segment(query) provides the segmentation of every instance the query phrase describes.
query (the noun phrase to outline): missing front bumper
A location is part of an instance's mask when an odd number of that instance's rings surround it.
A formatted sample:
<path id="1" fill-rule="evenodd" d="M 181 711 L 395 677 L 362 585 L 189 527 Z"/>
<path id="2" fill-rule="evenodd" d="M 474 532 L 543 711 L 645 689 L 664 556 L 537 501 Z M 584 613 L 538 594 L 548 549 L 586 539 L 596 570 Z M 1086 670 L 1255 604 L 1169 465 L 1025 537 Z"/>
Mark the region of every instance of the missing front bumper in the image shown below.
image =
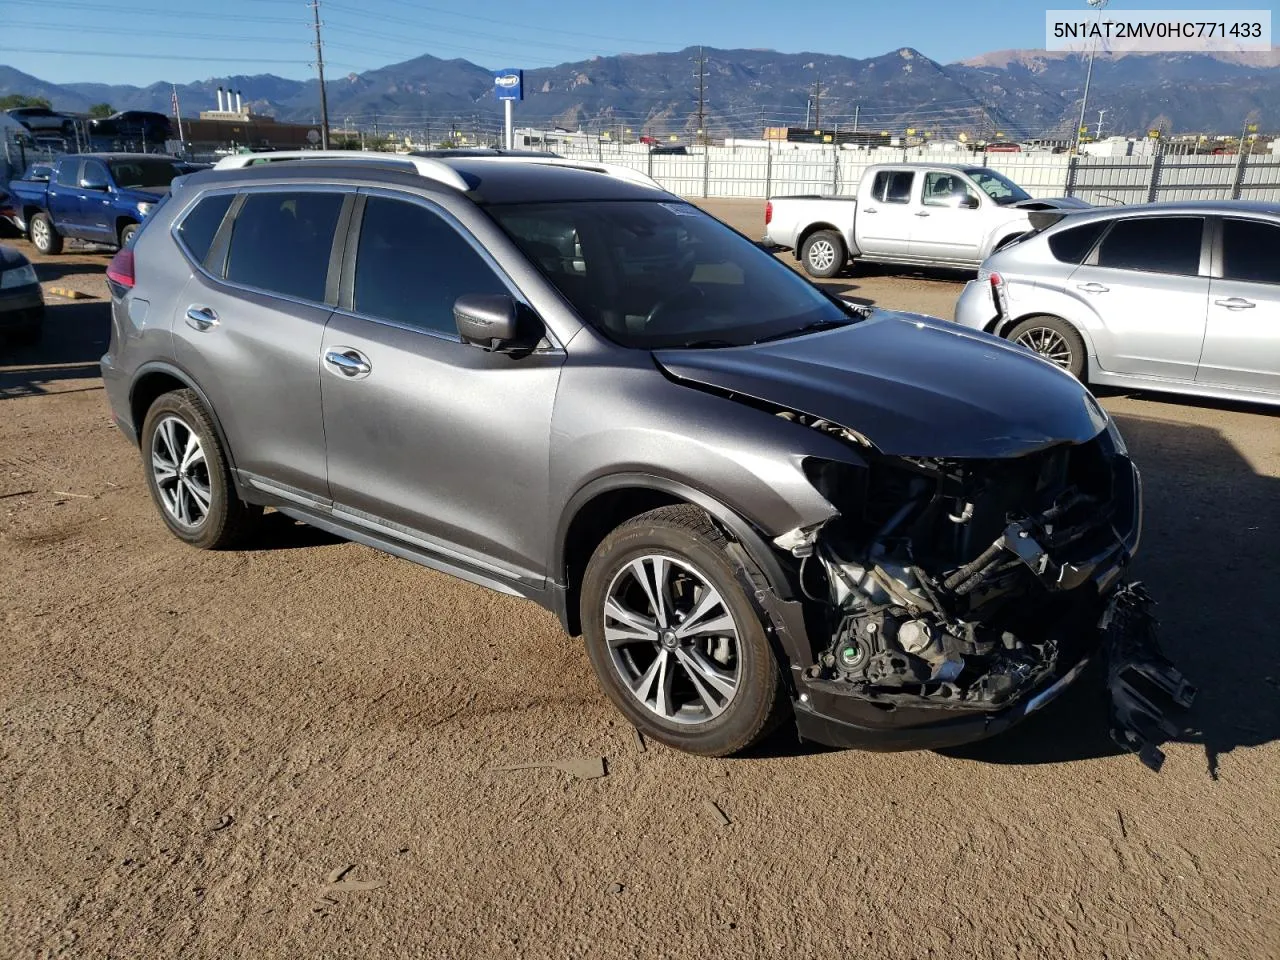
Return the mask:
<path id="1" fill-rule="evenodd" d="M 957 709 L 922 702 L 918 707 L 896 704 L 891 709 L 854 696 L 835 694 L 836 685 L 825 682 L 804 683 L 795 710 L 799 738 L 831 746 L 887 751 L 948 748 L 989 738 L 1007 731 L 1060 696 L 1082 676 L 1093 655 L 1086 654 L 1072 663 L 1060 664 L 1056 672 L 1016 702 L 994 712 Z M 1124 584 L 1112 592 L 1097 624 L 1097 639 L 1085 648 L 1096 652 L 1106 664 L 1111 737 L 1124 750 L 1137 753 L 1144 764 L 1158 772 L 1165 758 L 1159 744 L 1179 734 L 1179 728 L 1165 715 L 1169 710 L 1190 707 L 1196 691 L 1160 650 L 1155 633 L 1157 622 L 1151 611 L 1152 601 L 1139 584 Z"/>
<path id="2" fill-rule="evenodd" d="M 1110 731 L 1113 740 L 1124 749 L 1136 753 L 1147 767 L 1158 773 L 1166 757 L 1158 745 L 1178 735 L 1180 730 L 1165 714 L 1171 707 L 1185 710 L 1191 706 L 1197 691 L 1162 652 L 1156 638 L 1157 621 L 1151 610 L 1153 602 L 1141 584 L 1124 584 L 1111 597 L 1099 624 L 1104 640 L 1107 659 L 1107 688 L 1110 701 Z"/>

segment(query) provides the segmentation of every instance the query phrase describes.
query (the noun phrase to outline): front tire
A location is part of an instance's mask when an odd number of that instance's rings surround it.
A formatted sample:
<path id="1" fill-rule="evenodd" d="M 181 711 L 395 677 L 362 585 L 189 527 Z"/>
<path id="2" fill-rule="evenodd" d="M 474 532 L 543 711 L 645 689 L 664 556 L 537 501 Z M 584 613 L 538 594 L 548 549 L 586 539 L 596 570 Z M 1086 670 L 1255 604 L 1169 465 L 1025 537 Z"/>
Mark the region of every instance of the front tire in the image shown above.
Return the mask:
<path id="1" fill-rule="evenodd" d="M 1069 323 L 1059 317 L 1048 315 L 1039 315 L 1022 320 L 1007 333 L 1007 339 L 1028 348 L 1070 373 L 1079 380 L 1084 381 L 1086 350 L 1081 334 Z"/>
<path id="2" fill-rule="evenodd" d="M 835 277 L 844 267 L 848 259 L 848 253 L 843 238 L 838 232 L 829 230 L 819 230 L 807 237 L 801 248 L 801 262 L 806 273 L 814 278 L 825 279 Z"/>
<path id="3" fill-rule="evenodd" d="M 131 223 L 125 225 L 121 230 L 119 236 L 119 245 L 121 249 L 126 248 L 139 228 L 139 224 L 135 223 Z"/>
<path id="4" fill-rule="evenodd" d="M 141 433 L 141 446 L 149 490 L 165 523 L 176 537 L 200 549 L 226 549 L 238 545 L 249 535 L 263 513 L 261 507 L 245 503 L 236 494 L 227 459 L 214 428 L 212 419 L 194 391 L 185 389 L 161 395 L 148 410 Z"/>
<path id="5" fill-rule="evenodd" d="M 598 547 L 587 566 L 581 590 L 581 619 L 589 657 L 605 692 L 627 719 L 650 738 L 687 752 L 708 756 L 727 756 L 749 748 L 776 727 L 786 705 L 780 669 L 759 612 L 740 584 L 736 565 L 727 552 L 728 542 L 703 511 L 687 505 L 652 510 L 616 528 Z M 763 584 L 758 571 L 747 573 Z"/>
<path id="6" fill-rule="evenodd" d="M 50 255 L 57 255 L 62 251 L 63 239 L 56 231 L 49 216 L 44 213 L 37 213 L 31 217 L 28 229 L 29 238 L 33 245 L 41 254 Z"/>

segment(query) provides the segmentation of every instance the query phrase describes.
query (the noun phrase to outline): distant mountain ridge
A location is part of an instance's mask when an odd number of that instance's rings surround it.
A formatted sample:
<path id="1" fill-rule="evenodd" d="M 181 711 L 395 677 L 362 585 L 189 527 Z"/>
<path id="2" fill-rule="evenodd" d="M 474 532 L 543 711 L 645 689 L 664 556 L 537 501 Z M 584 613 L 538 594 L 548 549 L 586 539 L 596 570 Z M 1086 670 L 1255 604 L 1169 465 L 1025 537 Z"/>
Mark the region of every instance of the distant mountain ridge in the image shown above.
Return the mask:
<path id="1" fill-rule="evenodd" d="M 826 54 L 707 48 L 706 126 L 710 135 L 759 135 L 762 125 L 804 125 L 816 86 L 822 87 L 817 109 L 823 125 L 849 124 L 856 113 L 863 129 L 925 128 L 939 135 L 1005 133 L 1007 137 L 1069 136 L 1077 121 L 1086 63 L 1080 55 L 1029 50 L 998 51 L 945 66 L 908 47 L 877 57 L 858 59 Z M 1139 134 L 1163 117 L 1171 131 L 1236 130 L 1251 112 L 1264 127 L 1280 127 L 1280 116 L 1268 118 L 1267 109 L 1280 101 L 1280 51 L 1257 54 L 1100 54 L 1095 64 L 1087 121 L 1092 125 L 1103 109 L 1107 133 Z M 525 71 L 526 99 L 516 110 L 520 123 L 691 135 L 698 125 L 692 49 L 674 52 L 616 55 Z M 491 71 L 468 61 L 425 56 L 327 81 L 331 125 L 379 126 L 384 132 L 450 125 L 492 127 L 500 111 L 492 96 Z M 240 90 L 251 109 L 287 120 L 314 121 L 319 108 L 317 83 L 261 74 L 224 76 L 176 86 L 185 116 L 214 107 L 217 87 Z M 91 104 L 107 101 L 119 109 L 170 110 L 171 84 L 159 82 L 143 87 L 97 83 L 54 84 L 0 65 L 0 92 L 45 96 L 59 109 L 86 111 Z"/>

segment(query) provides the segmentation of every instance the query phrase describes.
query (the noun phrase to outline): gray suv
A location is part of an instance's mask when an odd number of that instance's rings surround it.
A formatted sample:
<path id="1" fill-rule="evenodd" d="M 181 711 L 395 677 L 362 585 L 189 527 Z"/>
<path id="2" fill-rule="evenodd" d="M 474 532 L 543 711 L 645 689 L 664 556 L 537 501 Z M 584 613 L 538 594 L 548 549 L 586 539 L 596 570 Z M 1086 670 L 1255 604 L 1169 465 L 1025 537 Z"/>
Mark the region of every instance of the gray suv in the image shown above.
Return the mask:
<path id="1" fill-rule="evenodd" d="M 885 749 L 953 745 L 1004 730 L 1054 697 L 1095 657 L 1109 650 L 1116 737 L 1154 763 L 1168 726 L 1151 700 L 1131 694 L 1137 672 L 1185 704 L 1190 690 L 1157 650 L 1144 594 L 1121 579 L 1140 537 L 1140 481 L 1114 423 L 1076 379 L 1014 344 L 926 317 L 863 310 L 826 294 L 733 230 L 636 173 L 588 163 L 516 156 L 312 158 L 205 171 L 181 178 L 110 267 L 114 329 L 102 369 L 117 424 L 140 448 L 150 490 L 169 530 L 197 548 L 244 544 L 268 507 L 333 533 L 550 608 L 584 644 L 607 695 L 647 735 L 690 752 L 723 756 L 749 747 L 787 716 L 810 741 Z"/>

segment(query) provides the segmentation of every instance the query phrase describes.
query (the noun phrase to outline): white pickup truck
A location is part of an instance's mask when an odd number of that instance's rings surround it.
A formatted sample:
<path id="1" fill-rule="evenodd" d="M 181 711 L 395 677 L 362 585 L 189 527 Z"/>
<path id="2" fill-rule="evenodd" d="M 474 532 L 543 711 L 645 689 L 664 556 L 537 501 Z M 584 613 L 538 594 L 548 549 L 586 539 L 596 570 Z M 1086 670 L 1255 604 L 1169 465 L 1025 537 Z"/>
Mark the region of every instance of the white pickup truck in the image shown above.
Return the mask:
<path id="1" fill-rule="evenodd" d="M 791 196 L 770 198 L 766 207 L 765 246 L 792 250 L 810 276 L 827 279 L 839 273 L 851 258 L 883 263 L 976 269 L 990 253 L 1038 227 L 1032 218 L 1036 212 L 1090 206 L 1077 198 L 1034 199 L 1010 179 L 981 165 L 904 163 L 873 165 L 863 173 L 855 197 Z"/>

